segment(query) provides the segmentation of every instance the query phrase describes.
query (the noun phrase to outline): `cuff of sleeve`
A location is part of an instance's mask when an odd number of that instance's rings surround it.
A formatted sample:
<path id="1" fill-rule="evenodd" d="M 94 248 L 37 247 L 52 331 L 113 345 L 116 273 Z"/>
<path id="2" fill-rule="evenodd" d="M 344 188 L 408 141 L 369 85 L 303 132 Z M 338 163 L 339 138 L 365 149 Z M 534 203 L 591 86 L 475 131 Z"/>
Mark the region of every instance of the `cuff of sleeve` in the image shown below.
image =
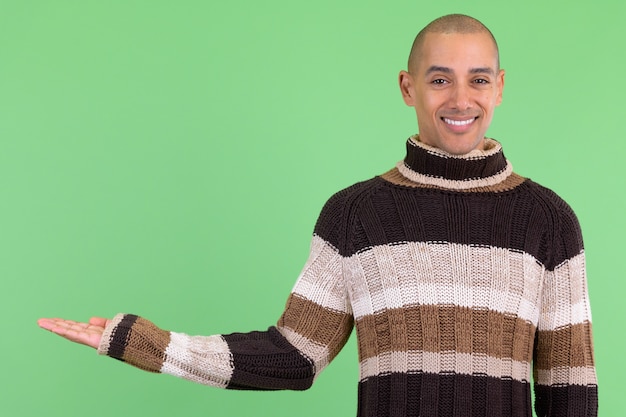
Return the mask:
<path id="1" fill-rule="evenodd" d="M 101 338 L 100 344 L 97 349 L 97 353 L 100 355 L 109 355 L 111 344 L 113 339 L 113 335 L 120 324 L 126 315 L 127 314 L 119 313 L 111 320 L 105 328 Z"/>
<path id="2" fill-rule="evenodd" d="M 127 363 L 144 370 L 152 372 L 159 372 L 166 358 L 165 353 L 170 341 L 170 332 L 161 329 L 149 321 L 133 314 L 117 314 L 105 328 L 98 349 L 98 353 Z"/>

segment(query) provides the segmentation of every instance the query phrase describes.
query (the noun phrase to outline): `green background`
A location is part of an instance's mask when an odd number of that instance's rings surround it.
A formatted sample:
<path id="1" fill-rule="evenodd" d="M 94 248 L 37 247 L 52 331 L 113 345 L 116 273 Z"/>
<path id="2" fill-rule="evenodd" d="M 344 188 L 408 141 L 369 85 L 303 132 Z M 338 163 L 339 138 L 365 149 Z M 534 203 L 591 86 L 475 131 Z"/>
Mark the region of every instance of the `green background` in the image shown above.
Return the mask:
<path id="1" fill-rule="evenodd" d="M 290 290 L 308 254 L 310 236 L 319 210 L 332 192 L 385 171 L 404 156 L 404 139 L 417 131 L 413 110 L 403 105 L 395 80 L 417 31 L 435 17 L 456 11 L 476 16 L 491 28 L 500 43 L 502 65 L 507 71 L 504 99 L 488 134 L 500 140 L 516 171 L 556 190 L 577 212 L 585 235 L 602 416 L 621 416 L 626 412 L 623 391 L 624 263 L 620 261 L 625 228 L 624 97 L 626 2 L 473 1 L 252 1 L 17 0 L 0 2 L 0 303 L 3 363 L 0 379 L 0 414 L 4 416 L 166 416 L 355 416 L 358 364 L 354 339 L 307 392 L 234 392 L 205 387 L 172 377 L 146 373 L 55 337 L 35 326 L 38 317 L 58 316 L 80 320 L 127 311 L 143 315 L 162 327 L 197 335 L 264 329 L 277 321 Z"/>

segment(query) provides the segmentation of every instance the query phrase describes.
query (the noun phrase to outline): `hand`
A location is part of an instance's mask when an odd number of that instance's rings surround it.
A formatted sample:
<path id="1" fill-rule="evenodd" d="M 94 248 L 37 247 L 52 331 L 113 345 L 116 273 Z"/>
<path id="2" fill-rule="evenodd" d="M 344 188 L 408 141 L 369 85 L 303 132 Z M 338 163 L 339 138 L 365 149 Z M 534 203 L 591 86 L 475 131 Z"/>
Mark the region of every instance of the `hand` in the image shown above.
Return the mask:
<path id="1" fill-rule="evenodd" d="M 48 330 L 65 338 L 71 341 L 97 349 L 99 345 L 104 329 L 111 320 L 99 317 L 92 317 L 88 323 L 84 323 L 68 320 L 56 318 L 43 318 L 38 320 L 38 325 L 42 328 Z"/>

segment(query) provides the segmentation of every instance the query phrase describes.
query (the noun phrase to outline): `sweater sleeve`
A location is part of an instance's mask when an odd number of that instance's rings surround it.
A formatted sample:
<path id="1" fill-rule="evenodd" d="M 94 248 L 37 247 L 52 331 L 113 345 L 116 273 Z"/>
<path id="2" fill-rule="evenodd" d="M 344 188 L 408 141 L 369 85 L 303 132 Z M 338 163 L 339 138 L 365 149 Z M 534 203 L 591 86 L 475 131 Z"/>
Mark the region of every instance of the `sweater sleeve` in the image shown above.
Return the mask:
<path id="1" fill-rule="evenodd" d="M 98 352 L 123 361 L 147 371 L 169 374 L 207 385 L 229 389 L 248 389 L 269 390 L 284 389 L 301 390 L 309 388 L 317 376 L 339 352 L 348 339 L 353 327 L 352 313 L 343 282 L 341 257 L 335 247 L 316 233 L 312 242 L 310 255 L 289 297 L 284 311 L 277 325 L 263 331 L 206 336 L 194 336 L 163 330 L 144 318 L 130 314 L 118 314 L 105 329 Z M 319 219 L 328 219 L 329 215 L 323 212 Z"/>
<path id="2" fill-rule="evenodd" d="M 556 216 L 557 224 L 554 229 L 551 261 L 546 270 L 542 292 L 541 310 L 536 337 L 533 368 L 535 386 L 535 407 L 538 417 L 596 417 L 598 406 L 597 381 L 594 360 L 591 324 L 591 313 L 587 287 L 585 259 L 580 228 L 577 219 L 569 207 L 561 200 L 560 215 Z"/>

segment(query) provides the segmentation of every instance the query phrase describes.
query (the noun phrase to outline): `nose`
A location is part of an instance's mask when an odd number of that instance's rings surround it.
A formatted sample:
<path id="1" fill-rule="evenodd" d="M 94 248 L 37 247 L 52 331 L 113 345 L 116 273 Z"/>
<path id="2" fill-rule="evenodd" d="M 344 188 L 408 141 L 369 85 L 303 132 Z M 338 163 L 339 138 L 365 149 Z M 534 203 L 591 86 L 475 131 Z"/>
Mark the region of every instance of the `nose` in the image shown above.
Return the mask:
<path id="1" fill-rule="evenodd" d="M 469 87 L 461 84 L 457 84 L 451 89 L 450 106 L 453 108 L 462 111 L 466 110 L 471 108 L 471 92 L 469 91 Z"/>

